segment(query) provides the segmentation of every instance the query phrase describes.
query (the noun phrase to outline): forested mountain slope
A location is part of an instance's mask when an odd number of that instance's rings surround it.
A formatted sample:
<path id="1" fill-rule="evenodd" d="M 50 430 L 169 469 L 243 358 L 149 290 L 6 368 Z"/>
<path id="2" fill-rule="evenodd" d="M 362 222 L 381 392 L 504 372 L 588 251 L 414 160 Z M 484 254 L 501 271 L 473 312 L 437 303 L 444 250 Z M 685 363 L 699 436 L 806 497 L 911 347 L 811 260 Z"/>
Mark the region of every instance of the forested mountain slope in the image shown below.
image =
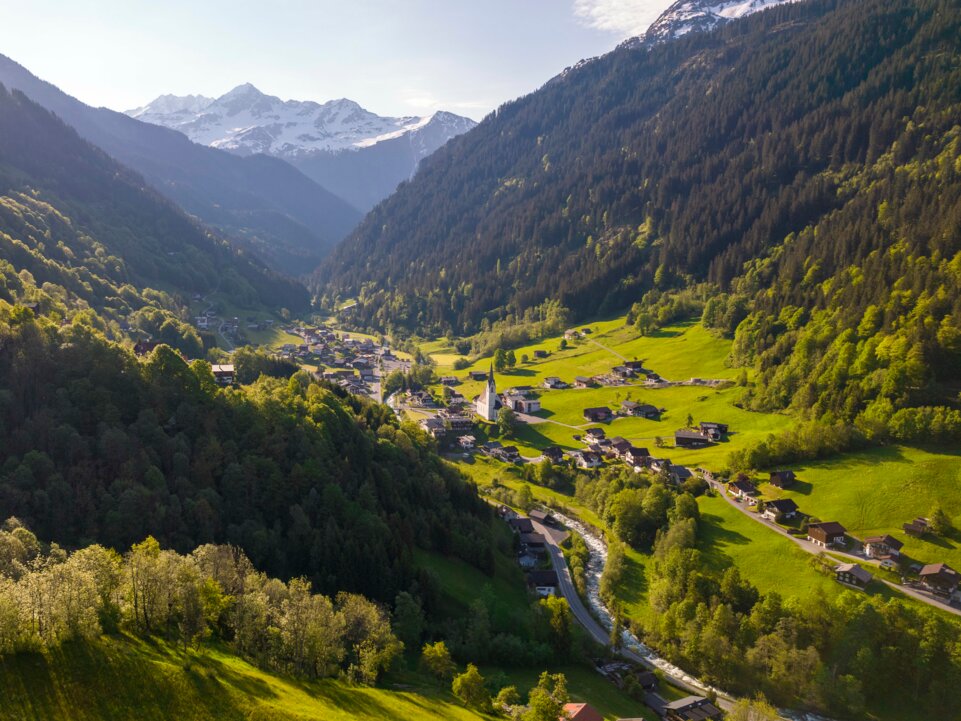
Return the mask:
<path id="1" fill-rule="evenodd" d="M 139 121 L 105 108 L 92 108 L 38 78 L 13 61 L 0 54 L 0 83 L 18 90 L 57 115 L 82 136 L 125 165 L 142 174 L 151 185 L 205 223 L 229 235 L 234 242 L 254 251 L 273 267 L 297 275 L 316 264 L 322 256 L 358 222 L 362 214 L 283 161 L 263 155 L 242 158 L 223 151 L 198 145 L 179 132 Z"/>
<path id="2" fill-rule="evenodd" d="M 400 429 L 387 407 L 310 382 L 303 372 L 289 381 L 265 378 L 241 390 L 219 389 L 206 362 L 188 363 L 164 344 L 142 361 L 79 321 L 61 326 L 0 300 L 0 507 L 51 540 L 71 548 L 90 542 L 122 549 L 151 535 L 182 553 L 208 542 L 229 542 L 244 549 L 257 569 L 284 578 L 306 575 L 320 592 L 356 591 L 386 602 L 417 578 L 411 554 L 418 547 L 460 557 L 489 572 L 493 563 L 490 512 L 475 490 L 432 452 L 428 437 L 415 427 Z"/>
<path id="3" fill-rule="evenodd" d="M 506 105 L 472 131 L 452 141 L 425 162 L 417 176 L 376 209 L 318 270 L 315 289 L 323 298 L 358 297 L 355 319 L 364 326 L 402 325 L 432 332 L 477 330 L 486 319 L 517 316 L 548 298 L 560 299 L 579 319 L 626 306 L 646 291 L 706 279 L 726 290 L 749 262 L 832 213 L 855 213 L 851 199 L 869 190 L 852 179 L 888 153 L 899 167 L 921 157 L 958 120 L 959 5 L 955 2 L 814 1 L 780 6 L 725 25 L 715 32 L 692 34 L 647 50 L 624 48 L 565 72 L 537 92 Z M 888 239 L 867 228 L 859 239 L 834 246 L 825 240 L 813 252 L 823 279 L 887 246 Z M 919 192 L 929 194 L 928 179 L 920 179 Z"/>
<path id="4" fill-rule="evenodd" d="M 308 298 L 301 285 L 278 276 L 258 262 L 238 253 L 146 185 L 143 179 L 82 139 L 48 111 L 16 91 L 9 93 L 0 86 L 0 299 L 36 303 L 38 312 L 70 317 L 88 307 L 97 313 L 97 323 L 113 324 L 114 330 L 125 324 L 178 345 L 196 358 L 202 351 L 195 333 L 185 325 L 185 308 L 194 294 L 204 295 L 219 288 L 224 298 L 243 308 L 306 308 Z M 174 340 L 194 337 L 185 347 Z"/>

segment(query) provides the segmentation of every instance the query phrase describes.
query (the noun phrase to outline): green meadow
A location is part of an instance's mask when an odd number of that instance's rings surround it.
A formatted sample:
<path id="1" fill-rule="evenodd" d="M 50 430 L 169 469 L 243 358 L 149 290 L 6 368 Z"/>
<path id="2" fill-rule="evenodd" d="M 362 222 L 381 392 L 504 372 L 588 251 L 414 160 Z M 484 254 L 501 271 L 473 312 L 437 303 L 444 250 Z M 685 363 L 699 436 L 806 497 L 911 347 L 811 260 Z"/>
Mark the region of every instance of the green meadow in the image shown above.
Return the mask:
<path id="1" fill-rule="evenodd" d="M 958 529 L 961 525 L 961 452 L 925 450 L 900 446 L 889 446 L 845 454 L 839 457 L 792 467 L 797 472 L 798 482 L 791 490 L 782 491 L 765 483 L 760 486 L 765 497 L 791 497 L 803 512 L 824 520 L 838 520 L 852 535 L 861 538 L 888 533 L 905 542 L 902 553 L 923 563 L 946 562 L 956 568 L 961 568 L 961 536 L 956 531 L 939 538 L 931 535 L 919 540 L 908 536 L 901 529 L 902 524 L 920 516 L 927 516 L 938 503 Z"/>

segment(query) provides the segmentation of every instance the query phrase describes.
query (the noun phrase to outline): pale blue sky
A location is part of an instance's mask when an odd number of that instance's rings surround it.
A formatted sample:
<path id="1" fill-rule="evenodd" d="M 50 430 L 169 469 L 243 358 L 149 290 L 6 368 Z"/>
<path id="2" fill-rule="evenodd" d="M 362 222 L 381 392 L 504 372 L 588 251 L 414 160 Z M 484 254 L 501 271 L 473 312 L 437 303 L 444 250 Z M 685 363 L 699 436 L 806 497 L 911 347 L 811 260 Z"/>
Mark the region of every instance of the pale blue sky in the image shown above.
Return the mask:
<path id="1" fill-rule="evenodd" d="M 324 100 L 346 96 L 381 114 L 424 114 L 440 108 L 479 118 L 503 102 L 533 90 L 570 64 L 612 49 L 621 39 L 641 33 L 671 1 L 663 0 L 0 0 L 0 52 L 85 102 L 123 110 L 138 106 L 163 93 L 218 95 L 243 82 L 251 82 L 262 91 L 285 98 Z"/>

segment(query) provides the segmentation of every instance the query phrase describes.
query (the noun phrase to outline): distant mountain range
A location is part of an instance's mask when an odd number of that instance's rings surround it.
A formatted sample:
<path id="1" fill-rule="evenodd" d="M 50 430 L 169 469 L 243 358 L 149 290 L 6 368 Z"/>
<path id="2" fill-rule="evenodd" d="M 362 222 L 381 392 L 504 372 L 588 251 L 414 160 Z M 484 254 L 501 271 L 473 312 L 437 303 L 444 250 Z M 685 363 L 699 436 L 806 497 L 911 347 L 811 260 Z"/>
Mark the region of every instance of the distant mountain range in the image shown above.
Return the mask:
<path id="1" fill-rule="evenodd" d="M 218 98 L 164 95 L 142 107 L 127 111 L 127 116 L 179 131 L 196 143 L 244 156 L 262 153 L 286 160 L 333 193 L 343 198 L 361 211 L 366 211 L 393 191 L 399 183 L 411 177 L 421 161 L 452 138 L 476 126 L 473 120 L 446 112 L 420 117 L 384 117 L 371 112 L 348 98 L 321 102 L 285 100 L 262 93 L 250 83 L 239 86 Z"/>
<path id="2" fill-rule="evenodd" d="M 679 0 L 662 13 L 643 35 L 624 42 L 625 47 L 649 47 L 655 44 L 679 38 L 691 32 L 705 32 L 731 21 L 774 6 L 798 0 Z"/>
<path id="3" fill-rule="evenodd" d="M 151 185 L 187 211 L 230 237 L 238 245 L 254 252 L 275 268 L 298 276 L 314 266 L 361 218 L 360 212 L 284 161 L 261 154 L 244 157 L 193 143 L 181 133 L 134 119 L 109 109 L 91 107 L 36 77 L 11 59 L 0 55 L 0 84 L 19 91 L 57 115 L 82 136 L 125 165 L 141 173 Z"/>

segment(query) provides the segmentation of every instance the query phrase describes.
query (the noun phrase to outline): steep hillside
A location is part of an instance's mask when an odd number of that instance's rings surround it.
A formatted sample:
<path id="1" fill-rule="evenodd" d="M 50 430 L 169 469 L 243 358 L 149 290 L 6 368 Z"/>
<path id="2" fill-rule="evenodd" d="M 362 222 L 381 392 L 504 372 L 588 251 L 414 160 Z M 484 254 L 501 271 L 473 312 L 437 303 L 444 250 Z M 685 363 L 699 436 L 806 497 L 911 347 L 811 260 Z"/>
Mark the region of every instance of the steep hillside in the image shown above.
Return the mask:
<path id="1" fill-rule="evenodd" d="M 308 300 L 302 286 L 275 275 L 259 263 L 239 254 L 147 186 L 142 179 L 82 139 L 56 117 L 15 90 L 12 94 L 0 88 L 0 299 L 39 303 L 37 311 L 68 317 L 90 307 L 104 320 L 136 327 L 138 318 L 145 321 L 144 331 L 157 333 L 144 314 L 149 310 L 156 320 L 178 325 L 181 337 L 187 332 L 181 323 L 186 306 L 195 294 L 204 295 L 222 286 L 222 296 L 241 308 L 305 308 Z M 181 348 L 196 357 L 200 348 Z"/>
<path id="2" fill-rule="evenodd" d="M 19 90 L 73 127 L 81 136 L 142 175 L 155 188 L 206 223 L 226 233 L 239 244 L 256 252 L 274 267 L 298 276 L 314 264 L 360 220 L 360 213 L 281 160 L 261 155 L 244 158 L 193 143 L 180 133 L 133 119 L 112 110 L 91 108 L 36 77 L 10 59 L 0 55 L 0 83 Z"/>
<path id="3" fill-rule="evenodd" d="M 694 33 L 649 49 L 624 48 L 568 71 L 533 94 L 506 105 L 467 135 L 457 138 L 425 162 L 417 176 L 376 209 L 319 269 L 314 287 L 322 298 L 358 297 L 354 318 L 364 326 L 404 325 L 428 331 L 473 331 L 487 320 L 519 315 L 548 298 L 559 298 L 579 319 L 626 306 L 647 290 L 705 278 L 726 289 L 745 263 L 774 247 L 788 235 L 839 209 L 860 189 L 847 185 L 851 173 L 896 148 L 902 161 L 924 148 L 911 138 L 924 123 L 936 133 L 947 131 L 956 117 L 959 8 L 951 2 L 817 2 L 778 5 L 707 33 Z M 826 255 L 820 262 L 825 277 L 885 243 L 873 235 L 840 257 Z"/>
<path id="4" fill-rule="evenodd" d="M 392 192 L 400 182 L 412 177 L 420 161 L 455 136 L 467 131 L 477 124 L 471 119 L 444 112 L 422 117 L 382 117 L 347 99 L 332 100 L 324 103 L 281 99 L 261 92 L 251 84 L 244 84 L 217 98 L 162 96 L 145 106 L 128 111 L 127 116 L 178 130 L 195 142 L 243 156 L 262 153 L 286 160 L 327 189 L 365 212 Z"/>

